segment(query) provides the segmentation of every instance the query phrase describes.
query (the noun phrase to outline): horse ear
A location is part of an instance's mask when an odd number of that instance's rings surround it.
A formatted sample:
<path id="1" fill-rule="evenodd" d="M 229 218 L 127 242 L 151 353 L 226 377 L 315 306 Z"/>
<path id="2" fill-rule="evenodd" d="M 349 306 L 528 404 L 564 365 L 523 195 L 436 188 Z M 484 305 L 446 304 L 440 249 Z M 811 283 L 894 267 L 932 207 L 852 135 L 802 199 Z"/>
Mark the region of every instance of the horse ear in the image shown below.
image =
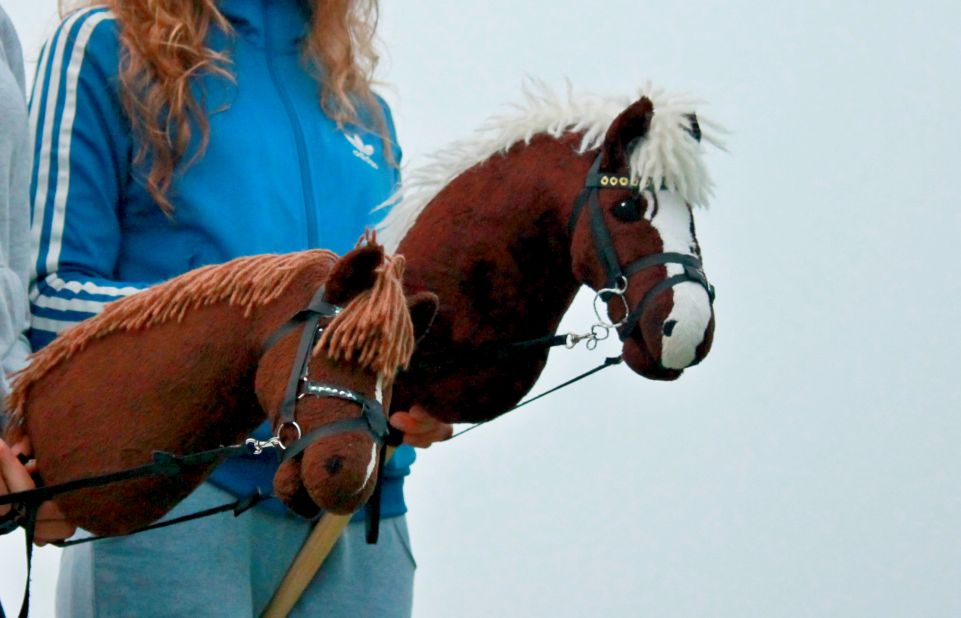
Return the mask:
<path id="1" fill-rule="evenodd" d="M 612 173 L 621 173 L 627 166 L 627 159 L 628 149 L 635 140 L 642 138 L 647 134 L 654 114 L 654 107 L 652 101 L 645 96 L 632 104 L 614 119 L 607 131 L 601 150 L 600 170 Z"/>
<path id="2" fill-rule="evenodd" d="M 414 335 L 417 342 L 425 335 L 433 322 L 439 306 L 439 299 L 437 295 L 430 292 L 420 292 L 407 297 L 407 303 L 414 329 Z"/>
<path id="3" fill-rule="evenodd" d="M 325 284 L 325 296 L 328 302 L 343 306 L 356 295 L 372 287 L 376 278 L 376 269 L 384 261 L 384 251 L 380 245 L 370 243 L 352 250 L 337 261 Z"/>

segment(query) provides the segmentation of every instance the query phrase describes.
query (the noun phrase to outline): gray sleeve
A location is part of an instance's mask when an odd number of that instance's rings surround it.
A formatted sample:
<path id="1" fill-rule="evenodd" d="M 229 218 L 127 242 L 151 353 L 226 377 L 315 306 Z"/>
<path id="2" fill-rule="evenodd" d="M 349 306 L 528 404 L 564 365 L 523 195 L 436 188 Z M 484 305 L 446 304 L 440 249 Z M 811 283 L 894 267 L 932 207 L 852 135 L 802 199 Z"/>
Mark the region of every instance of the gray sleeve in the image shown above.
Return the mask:
<path id="1" fill-rule="evenodd" d="M 27 285 L 29 274 L 29 228 L 28 187 L 31 164 L 24 88 L 24 70 L 21 47 L 10 19 L 0 6 L 0 396 L 7 396 L 10 387 L 7 376 L 25 365 L 29 347 L 25 334 L 29 321 L 29 304 L 27 298 Z"/>
<path id="2" fill-rule="evenodd" d="M 4 61 L 9 67 L 9 68 L 20 87 L 21 92 L 25 93 L 25 74 L 22 50 L 17 34 L 12 22 L 0 5 L 0 61 Z"/>

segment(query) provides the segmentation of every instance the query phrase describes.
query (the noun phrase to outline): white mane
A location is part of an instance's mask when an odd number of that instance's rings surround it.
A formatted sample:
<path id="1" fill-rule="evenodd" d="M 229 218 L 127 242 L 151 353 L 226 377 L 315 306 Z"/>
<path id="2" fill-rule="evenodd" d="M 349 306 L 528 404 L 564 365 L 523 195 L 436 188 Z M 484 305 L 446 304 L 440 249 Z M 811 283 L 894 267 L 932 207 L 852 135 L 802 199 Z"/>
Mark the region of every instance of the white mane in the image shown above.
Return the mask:
<path id="1" fill-rule="evenodd" d="M 568 133 L 583 133 L 578 152 L 582 153 L 601 147 L 608 128 L 617 115 L 642 96 L 647 96 L 654 103 L 654 114 L 648 134 L 630 153 L 630 174 L 644 186 L 648 183 L 677 192 L 691 205 L 707 205 L 713 185 L 702 159 L 703 141 L 724 150 L 724 146 L 717 135 L 725 129 L 698 114 L 697 118 L 702 134 L 700 143 L 690 134 L 691 121 L 689 117 L 700 102 L 685 95 L 671 95 L 647 85 L 641 89 L 636 97 L 601 97 L 589 94 L 574 94 L 568 82 L 566 97 L 559 96 L 545 83 L 533 80 L 524 85 L 525 103 L 510 105 L 511 111 L 491 118 L 476 131 L 473 138 L 456 142 L 446 149 L 429 157 L 431 161 L 424 167 L 406 173 L 401 189 L 379 208 L 394 206 L 379 227 L 379 240 L 393 253 L 426 205 L 452 180 L 461 173 L 520 142 L 529 143 L 538 133 L 558 137 Z"/>

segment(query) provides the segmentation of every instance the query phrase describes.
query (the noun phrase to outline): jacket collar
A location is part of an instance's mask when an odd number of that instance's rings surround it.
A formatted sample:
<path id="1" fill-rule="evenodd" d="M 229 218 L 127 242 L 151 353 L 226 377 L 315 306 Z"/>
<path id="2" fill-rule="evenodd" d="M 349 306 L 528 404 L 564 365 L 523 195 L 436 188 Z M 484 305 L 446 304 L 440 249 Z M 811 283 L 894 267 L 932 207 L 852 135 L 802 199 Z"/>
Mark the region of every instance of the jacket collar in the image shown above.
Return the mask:
<path id="1" fill-rule="evenodd" d="M 261 46 L 280 49 L 297 47 L 306 35 L 310 19 L 309 0 L 218 0 L 218 8 L 230 22 L 239 35 Z"/>

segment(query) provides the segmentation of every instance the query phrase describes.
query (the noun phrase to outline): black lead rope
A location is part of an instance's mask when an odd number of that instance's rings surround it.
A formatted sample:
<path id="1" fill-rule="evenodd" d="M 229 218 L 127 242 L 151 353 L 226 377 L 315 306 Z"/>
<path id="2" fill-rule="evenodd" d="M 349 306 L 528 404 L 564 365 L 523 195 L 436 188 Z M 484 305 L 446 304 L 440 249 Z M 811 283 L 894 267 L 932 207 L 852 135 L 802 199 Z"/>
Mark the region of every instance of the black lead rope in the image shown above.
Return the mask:
<path id="1" fill-rule="evenodd" d="M 260 502 L 268 498 L 258 492 L 248 497 L 233 502 L 139 528 L 128 533 L 120 535 L 105 535 L 65 541 L 55 541 L 50 544 L 63 548 L 109 538 L 130 536 L 151 530 L 158 529 L 210 516 L 229 511 L 233 511 L 236 518 Z M 37 520 L 38 504 L 31 504 L 27 509 L 26 517 L 22 524 L 25 531 L 26 549 L 26 578 L 24 595 L 19 618 L 27 618 L 29 613 L 30 587 L 31 580 L 33 547 Z M 0 618 L 4 618 L 2 606 L 0 606 Z"/>
<path id="2" fill-rule="evenodd" d="M 104 535 L 72 540 L 51 542 L 55 547 L 63 548 L 109 538 L 114 538 L 133 535 L 206 517 L 229 511 L 233 511 L 236 518 L 260 502 L 269 498 L 258 492 L 248 497 L 226 504 L 139 528 L 128 533 L 120 535 Z M 30 585 L 31 581 L 33 548 L 37 520 L 38 504 L 32 503 L 26 510 L 26 514 L 22 524 L 25 532 L 26 550 L 26 578 L 24 595 L 19 618 L 27 618 L 29 613 Z M 6 617 L 1 604 L 0 605 L 0 618 Z"/>
<path id="3" fill-rule="evenodd" d="M 607 357 L 603 363 L 577 376 L 550 389 L 519 403 L 513 407 L 507 410 L 496 418 L 525 406 L 537 400 L 588 377 L 606 368 L 620 364 L 623 359 L 620 355 L 615 357 Z M 489 420 L 477 423 L 454 434 L 448 440 L 458 437 L 495 419 L 489 419 Z"/>
<path id="4" fill-rule="evenodd" d="M 30 505 L 38 505 L 61 494 L 82 489 L 101 486 L 111 483 L 157 474 L 164 476 L 174 476 L 180 473 L 184 468 L 212 463 L 237 455 L 251 453 L 247 445 L 234 445 L 199 452 L 183 456 L 161 451 L 154 452 L 152 463 L 121 471 L 88 477 L 49 486 L 44 486 L 29 490 L 0 496 L 0 506 L 8 504 L 23 503 Z"/>
<path id="5" fill-rule="evenodd" d="M 116 535 L 107 535 L 95 536 L 72 540 L 55 541 L 50 544 L 62 548 L 88 543 L 104 539 L 115 538 L 130 536 L 153 530 L 162 528 L 231 511 L 238 517 L 261 502 L 273 498 L 273 496 L 266 496 L 259 492 L 250 496 L 228 503 L 138 528 L 128 533 Z"/>
<path id="6" fill-rule="evenodd" d="M 154 474 L 173 476 L 181 473 L 184 468 L 209 463 L 232 456 L 251 452 L 247 445 L 233 445 L 182 456 L 160 451 L 154 453 L 152 463 L 127 470 L 84 478 L 55 485 L 0 496 L 0 505 L 20 503 L 26 505 L 24 518 L 21 524 L 25 531 L 27 569 L 24 596 L 19 618 L 27 618 L 29 611 L 29 599 L 32 559 L 38 508 L 41 503 L 63 493 Z M 62 548 L 119 536 L 128 536 L 230 511 L 237 517 L 269 497 L 258 493 L 244 499 L 142 527 L 124 535 L 107 535 L 74 540 L 52 542 L 56 546 Z M 380 509 L 385 450 L 382 444 L 378 459 L 378 481 L 367 505 L 366 537 L 368 543 L 376 543 L 379 535 Z M 602 370 L 621 363 L 622 357 L 607 357 L 602 364 L 550 389 L 520 403 L 509 409 L 505 413 L 518 409 Z M 560 345 L 566 341 L 566 336 L 549 336 L 508 345 L 520 348 L 553 347 L 546 344 Z M 355 420 L 367 425 L 375 421 L 376 415 L 365 406 L 363 417 Z M 484 420 L 453 435 L 451 439 L 458 437 L 488 422 Z M 0 606 L 0 618 L 5 618 L 2 606 Z"/>
<path id="7" fill-rule="evenodd" d="M 20 525 L 24 528 L 26 544 L 26 578 L 24 596 L 19 618 L 27 618 L 29 611 L 30 581 L 32 572 L 32 560 L 38 511 L 40 504 L 58 495 L 69 492 L 150 475 L 175 476 L 188 467 L 216 462 L 234 455 L 251 452 L 245 445 L 233 445 L 182 456 L 160 451 L 154 452 L 152 463 L 126 470 L 83 478 L 55 485 L 40 487 L 30 490 L 0 496 L 0 505 L 19 503 L 23 506 L 24 515 Z M 65 546 L 81 541 L 76 541 L 56 545 Z M 0 618 L 4 615 L 0 607 Z M 154 527 L 163 527 L 160 523 Z M 192 519 L 200 516 L 188 517 Z M 169 525 L 166 521 L 162 525 Z"/>
<path id="8" fill-rule="evenodd" d="M 518 352 L 527 352 L 548 349 L 568 344 L 568 335 L 551 335 L 514 342 L 493 342 L 476 346 L 465 345 L 463 349 L 468 350 L 467 358 L 453 357 L 449 351 L 435 354 L 416 355 L 410 368 L 404 371 L 444 369 L 462 364 L 478 364 L 485 361 L 497 361 L 505 359 Z M 432 356 L 441 357 L 436 361 L 432 360 Z"/>
<path id="9" fill-rule="evenodd" d="M 63 493 L 156 474 L 171 476 L 179 474 L 187 467 L 211 463 L 233 456 L 250 453 L 251 449 L 245 444 L 218 448 L 182 456 L 160 451 L 154 453 L 152 463 L 126 470 L 83 478 L 55 485 L 0 496 L 0 505 L 26 504 L 22 525 L 26 531 L 27 573 L 23 603 L 19 617 L 26 618 L 29 611 L 29 591 L 37 511 L 41 503 Z M 340 397 L 361 404 L 363 416 L 316 430 L 297 440 L 285 454 L 285 460 L 300 452 L 314 440 L 334 434 L 334 425 L 340 432 L 363 428 L 379 439 L 378 480 L 367 506 L 366 536 L 368 543 L 376 543 L 379 535 L 382 483 L 386 446 L 384 439 L 387 423 L 380 406 L 357 393 L 331 385 L 310 383 L 305 394 Z M 244 499 L 142 527 L 124 535 L 108 535 L 51 543 L 62 548 L 103 539 L 136 534 L 230 511 L 237 517 L 268 497 L 258 493 Z M 299 347 L 309 350 L 309 343 L 316 335 L 320 317 L 328 315 L 334 307 L 324 301 L 322 288 L 312 300 L 309 306 L 271 336 L 262 351 L 266 351 L 297 326 L 305 326 Z M 539 338 L 509 343 L 494 343 L 480 350 L 482 355 L 503 358 L 513 352 L 546 349 L 568 344 L 567 335 L 548 335 Z M 623 362 L 621 357 L 609 357 L 602 364 L 563 383 L 516 405 L 505 412 L 513 411 L 606 368 Z M 290 386 L 299 383 L 306 367 L 301 365 L 294 368 Z M 464 429 L 450 438 L 458 437 L 489 421 L 485 421 Z M 292 405 L 288 404 L 288 419 L 293 416 Z M 6 618 L 1 605 L 0 618 Z M 308 392 L 311 387 L 319 392 Z M 455 360 L 444 365 L 456 364 Z M 296 394 L 290 399 L 296 402 Z"/>
<path id="10" fill-rule="evenodd" d="M 30 580 L 32 568 L 33 545 L 35 537 L 35 530 L 37 519 L 37 514 L 39 507 L 39 503 L 34 503 L 27 506 L 26 520 L 24 523 L 26 547 L 26 576 L 24 596 L 19 614 L 19 618 L 27 618 L 29 612 L 30 590 Z"/>

